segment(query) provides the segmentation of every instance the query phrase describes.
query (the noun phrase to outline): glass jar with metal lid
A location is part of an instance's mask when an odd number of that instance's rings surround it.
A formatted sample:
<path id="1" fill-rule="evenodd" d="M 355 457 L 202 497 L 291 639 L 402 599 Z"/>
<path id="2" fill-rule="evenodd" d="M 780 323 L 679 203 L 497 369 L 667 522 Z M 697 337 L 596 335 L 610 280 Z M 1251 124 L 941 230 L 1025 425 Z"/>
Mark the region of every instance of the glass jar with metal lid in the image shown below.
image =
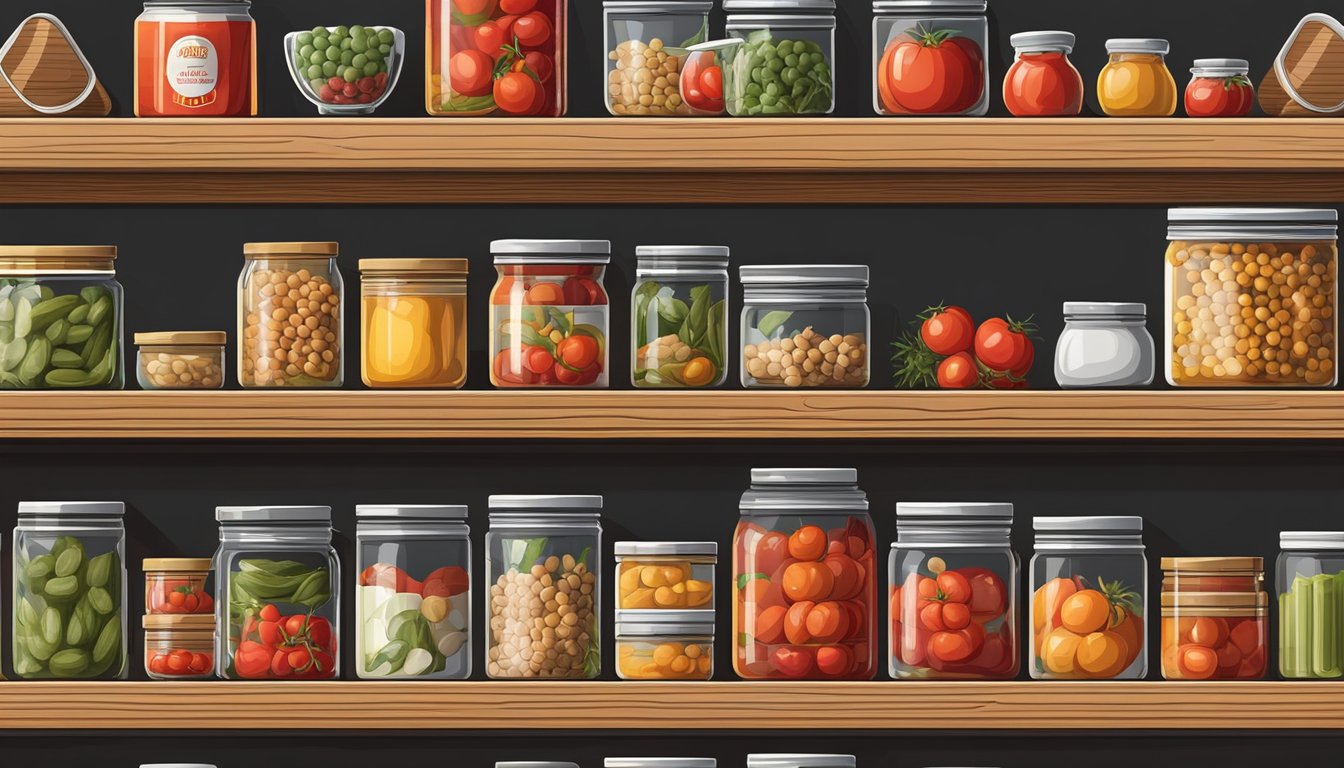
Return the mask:
<path id="1" fill-rule="evenodd" d="M 1146 326 L 1146 305 L 1139 303 L 1101 302 L 1065 302 L 1063 308 L 1065 327 L 1057 344 L 1055 356 L 1055 378 L 1062 388 L 1100 388 L 1140 387 L 1151 384 L 1155 376 L 1155 343 Z"/>
<path id="2" fill-rule="evenodd" d="M 458 505 L 357 505 L 356 510 L 356 568 L 358 573 L 356 600 L 356 673 L 362 679 L 465 679 L 470 676 L 472 655 L 470 579 L 471 559 L 467 507 Z"/>
<path id="3" fill-rule="evenodd" d="M 1099 104 L 1106 115 L 1120 117 L 1164 117 L 1174 115 L 1178 98 L 1176 83 L 1164 59 L 1170 51 L 1169 41 L 1162 39 L 1108 39 L 1105 44 L 1109 59 L 1098 76 L 1097 92 Z"/>
<path id="4" fill-rule="evenodd" d="M 1029 607 L 1033 660 L 1030 671 L 1034 679 L 1143 679 L 1147 668 L 1145 609 L 1147 565 L 1142 538 L 1143 518 L 1135 516 L 1111 517 L 1034 517 L 1035 552 L 1030 565 L 1030 583 L 1034 593 Z"/>
<path id="5" fill-rule="evenodd" d="M 114 263 L 118 252 L 115 246 L 0 246 L 0 389 L 119 389 L 124 385 L 123 350 L 123 288 L 116 278 Z"/>
<path id="6" fill-rule="evenodd" d="M 487 675 L 497 679 L 593 679 L 601 674 L 600 627 L 600 577 L 602 496 L 581 495 L 492 495 L 489 500 L 489 528 L 486 537 L 487 616 L 490 630 L 487 640 Z M 539 629 L 541 638 L 532 636 Z"/>
<path id="7" fill-rule="evenodd" d="M 322 506 L 224 506 L 216 509 L 216 518 L 220 525 L 220 543 L 214 558 L 218 628 L 216 646 L 216 673 L 224 679 L 334 679 L 339 677 L 338 633 L 340 626 L 340 573 L 338 556 L 332 545 L 331 507 Z"/>
<path id="8" fill-rule="evenodd" d="M 289 387 L 312 388 L 339 387 L 343 382 L 343 281 L 337 266 L 338 244 L 333 242 L 245 243 L 245 265 L 239 280 L 238 323 L 239 352 L 238 377 L 241 387 Z"/>
<path id="9" fill-rule="evenodd" d="M 852 755 L 837 754 L 783 753 L 756 753 L 747 755 L 747 768 L 856 768 L 856 758 Z"/>
<path id="10" fill-rule="evenodd" d="M 873 60 L 875 68 L 873 99 L 875 112 L 884 115 L 985 116 L 989 107 L 989 34 L 987 18 L 988 0 L 873 0 Z M 915 59 L 939 56 L 948 75 L 943 81 L 931 83 Z"/>
<path id="11" fill-rule="evenodd" d="M 144 0 L 144 10 L 135 23 L 134 113 L 138 117 L 246 117 L 258 114 L 256 26 L 250 10 L 251 0 Z"/>
<path id="12" fill-rule="evenodd" d="M 632 385 L 642 388 L 714 387 L 723 384 L 727 375 L 728 333 L 728 248 L 723 246 L 637 246 L 637 279 L 632 294 Z"/>
<path id="13" fill-rule="evenodd" d="M 1248 60 L 1231 58 L 1217 59 L 1195 59 L 1191 71 L 1192 77 L 1184 92 L 1184 102 L 1187 115 L 1191 117 L 1242 117 L 1249 114 L 1256 100 L 1254 87 L 1248 76 L 1250 67 Z"/>
<path id="14" fill-rule="evenodd" d="M 608 386 L 609 299 L 602 282 L 610 258 L 611 242 L 603 240 L 498 240 L 490 245 L 499 277 L 490 299 L 490 325 L 491 383 L 497 387 L 579 387 L 604 388 Z"/>
<path id="15" fill-rule="evenodd" d="M 900 679 L 1014 679 L 1019 669 L 1018 617 L 1018 581 L 1019 561 L 1010 541 L 1014 505 L 1007 503 L 900 503 L 896 506 L 898 540 L 892 544 L 889 563 L 891 598 L 891 676 Z"/>
<path id="16" fill-rule="evenodd" d="M 661 117 L 692 117 L 721 115 L 724 110 L 722 67 L 714 50 L 696 50 L 695 46 L 705 43 L 709 36 L 709 15 L 714 3 L 704 0 L 602 0 L 607 64 L 604 97 L 608 112 L 618 116 Z"/>
<path id="17" fill-rule="evenodd" d="M 362 380 L 367 386 L 377 388 L 460 388 L 465 383 L 467 368 L 467 259 L 362 259 L 359 263 L 361 275 L 361 316 Z"/>
<path id="18" fill-rule="evenodd" d="M 13 662 L 15 674 L 23 678 L 124 679 L 127 675 L 127 640 L 124 506 L 123 502 L 20 502 L 14 535 L 13 578 Z"/>
<path id="19" fill-rule="evenodd" d="M 1293 679 L 1335 679 L 1344 676 L 1344 532 L 1306 531 L 1284 531 L 1279 534 L 1281 551 L 1277 561 L 1276 589 L 1278 594 L 1279 648 L 1279 671 L 1283 677 Z"/>
<path id="20" fill-rule="evenodd" d="M 865 494 L 857 485 L 857 470 L 850 468 L 752 468 L 751 486 L 741 498 L 739 522 L 735 532 L 732 575 L 734 664 L 737 675 L 749 679 L 871 679 L 877 670 L 877 581 L 874 550 L 875 535 Z"/>
<path id="21" fill-rule="evenodd" d="M 1084 102 L 1084 85 L 1081 75 L 1068 58 L 1073 51 L 1076 41 L 1074 33 L 1058 30 L 1020 32 L 1010 35 L 1010 42 L 1015 52 L 1014 61 L 1005 76 L 1002 90 L 1005 107 L 1016 117 L 1034 117 L 1075 116 L 1080 113 Z"/>
<path id="22" fill-rule="evenodd" d="M 843 387 L 860 389 L 868 384 L 870 372 L 869 344 L 870 316 L 866 300 L 870 269 L 864 265 L 769 265 L 741 267 L 739 273 L 744 289 L 741 335 L 743 347 L 741 379 L 745 388 Z"/>
<path id="23" fill-rule="evenodd" d="M 618 587 L 617 610 L 661 609 L 666 610 L 700 609 L 710 611 L 714 610 L 715 572 L 718 548 L 717 542 L 616 542 L 614 550 Z"/>
<path id="24" fill-rule="evenodd" d="M 1161 601 L 1161 652 L 1163 677 L 1168 680 L 1259 679 L 1266 674 L 1268 651 L 1267 622 L 1268 595 L 1263 591 L 1263 559 L 1258 557 L 1179 557 L 1161 559 L 1164 574 Z"/>
<path id="25" fill-rule="evenodd" d="M 172 615 L 152 614 L 141 617 L 144 630 L 144 668 L 150 679 L 158 680 L 206 679 L 214 676 L 214 660 L 216 619 L 214 615 Z"/>
<path id="26" fill-rule="evenodd" d="M 729 37 L 741 40 L 741 45 L 730 51 L 731 59 L 725 63 L 723 85 L 726 109 L 730 115 L 775 117 L 830 114 L 834 110 L 836 0 L 724 0 L 723 9 L 727 13 L 726 30 Z"/>
<path id="27" fill-rule="evenodd" d="M 713 610 L 618 610 L 616 614 L 615 633 L 617 673 L 622 680 L 710 680 L 713 673 L 714 639 L 715 629 Z"/>
<path id="28" fill-rule="evenodd" d="M 224 386 L 224 358 L 227 335 L 225 331 L 176 331 L 172 332 L 136 333 L 133 339 L 138 348 L 137 381 L 143 389 L 218 389 Z"/>
<path id="29" fill-rule="evenodd" d="M 1265 208 L 1176 208 L 1169 211 L 1166 283 L 1166 331 L 1171 357 L 1166 379 L 1174 386 L 1215 387 L 1331 387 L 1338 381 L 1337 358 L 1337 213 L 1334 209 Z"/>

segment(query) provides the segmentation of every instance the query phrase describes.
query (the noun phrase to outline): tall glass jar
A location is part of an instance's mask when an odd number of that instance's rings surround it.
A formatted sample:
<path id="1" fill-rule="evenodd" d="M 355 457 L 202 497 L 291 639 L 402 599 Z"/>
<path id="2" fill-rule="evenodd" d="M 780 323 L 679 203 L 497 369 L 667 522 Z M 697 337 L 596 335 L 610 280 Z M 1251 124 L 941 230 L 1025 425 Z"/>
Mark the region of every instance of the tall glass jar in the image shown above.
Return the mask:
<path id="1" fill-rule="evenodd" d="M 665 117 L 715 116 L 723 113 L 723 68 L 714 50 L 687 50 L 708 41 L 709 15 L 713 3 L 705 0 L 602 0 L 607 64 L 604 98 L 608 111 L 616 116 Z"/>
<path id="2" fill-rule="evenodd" d="M 467 259 L 364 259 L 360 261 L 362 311 L 361 315 L 362 379 L 367 386 L 375 388 L 459 388 L 465 383 L 467 366 L 467 310 L 466 283 L 468 264 Z"/>
<path id="3" fill-rule="evenodd" d="M 480 117 L 560 117 L 567 109 L 568 0 L 426 0 L 426 108 L 429 116 Z"/>
<path id="4" fill-rule="evenodd" d="M 632 385 L 641 388 L 698 388 L 719 386 L 725 381 L 728 346 L 728 248 L 723 246 L 639 246 L 636 250 L 637 261 L 636 282 L 632 295 Z"/>
<path id="5" fill-rule="evenodd" d="M 1030 622 L 1032 657 L 1031 676 L 1036 679 L 1143 679 L 1147 670 L 1145 609 L 1147 565 L 1142 538 L 1143 518 L 1135 516 L 1117 517 L 1034 517 L 1035 552 L 1030 565 L 1030 583 L 1033 590 Z"/>
<path id="6" fill-rule="evenodd" d="M 873 0 L 873 60 L 875 67 L 873 99 L 875 112 L 882 115 L 900 115 L 985 116 L 989 107 L 989 34 L 987 18 L 987 0 Z M 933 78 L 927 73 L 935 66 L 942 76 Z"/>
<path id="7" fill-rule="evenodd" d="M 1147 329 L 1146 305 L 1139 303 L 1113 302 L 1065 302 L 1063 308 L 1065 327 L 1057 343 L 1054 370 L 1057 383 L 1063 388 L 1101 388 L 1140 387 L 1150 385 L 1155 377 L 1155 342 Z"/>
<path id="8" fill-rule="evenodd" d="M 13 662 L 16 675 L 28 679 L 125 679 L 128 671 L 127 635 L 124 506 L 123 502 L 20 502 L 14 535 L 13 588 Z"/>
<path id="9" fill-rule="evenodd" d="M 868 385 L 871 359 L 869 353 L 870 315 L 866 301 L 869 269 L 864 265 L 764 265 L 741 267 L 739 273 L 744 289 L 741 336 L 743 346 L 741 380 L 745 388 L 778 388 L 823 387 L 861 388 Z"/>
<path id="10" fill-rule="evenodd" d="M 245 388 L 280 387 L 316 388 L 339 387 L 343 384 L 343 281 L 337 266 L 338 244 L 331 242 L 292 242 L 284 243 L 249 243 L 244 245 L 245 264 L 239 282 L 238 321 L 239 356 L 238 383 Z"/>
<path id="11" fill-rule="evenodd" d="M 1161 653 L 1163 677 L 1168 680 L 1250 680 L 1263 678 L 1267 670 L 1268 648 L 1268 596 L 1263 590 L 1263 559 L 1258 557 L 1180 557 L 1161 559 L 1164 574 L 1161 597 Z"/>
<path id="12" fill-rule="evenodd" d="M 123 344 L 123 288 L 116 278 L 114 263 L 118 252 L 115 246 L 0 246 L 0 389 L 120 389 L 124 385 Z"/>
<path id="13" fill-rule="evenodd" d="M 1333 387 L 1338 380 L 1337 297 L 1338 258 L 1336 209 L 1258 208 L 1179 208 L 1170 210 L 1166 262 L 1166 332 L 1170 353 L 1166 380 L 1173 386 L 1210 387 Z"/>
<path id="14" fill-rule="evenodd" d="M 724 0 L 723 7 L 727 15 L 726 29 L 728 36 L 742 41 L 725 64 L 723 85 L 726 109 L 730 115 L 775 117 L 830 114 L 834 110 L 836 0 Z"/>
<path id="15" fill-rule="evenodd" d="M 601 611 L 600 561 L 602 496 L 494 495 L 489 498 L 490 528 L 486 536 L 487 615 L 490 631 L 487 640 L 487 674 L 494 679 L 592 679 L 601 675 L 601 648 L 599 637 Z"/>
<path id="16" fill-rule="evenodd" d="M 1170 51 L 1169 41 L 1162 39 L 1110 39 L 1105 42 L 1109 60 L 1098 76 L 1097 93 L 1099 103 L 1105 115 L 1119 117 L 1166 117 L 1174 114 L 1178 99 L 1177 87 L 1173 76 L 1166 64 L 1165 57 Z"/>
<path id="17" fill-rule="evenodd" d="M 609 298 L 602 281 L 610 259 L 610 241 L 600 240 L 501 240 L 492 242 L 491 249 L 499 276 L 490 299 L 490 324 L 491 384 L 503 388 L 542 387 L 575 387 L 606 388 L 609 382 Z"/>
<path id="18" fill-rule="evenodd" d="M 1279 671 L 1283 677 L 1291 679 L 1336 679 L 1344 676 L 1344 532 L 1286 531 L 1280 533 L 1281 552 L 1276 566 L 1279 616 Z"/>
<path id="19" fill-rule="evenodd" d="M 1011 679 L 1017 677 L 1020 661 L 1018 638 L 1018 557 L 1010 545 L 1013 505 L 1006 503 L 901 503 L 897 504 L 897 541 L 892 544 L 890 557 L 891 621 L 890 674 L 897 679 Z"/>
<path id="20" fill-rule="evenodd" d="M 751 470 L 751 486 L 740 501 L 740 519 L 734 535 L 733 570 L 733 607 L 734 669 L 745 679 L 868 680 L 877 671 L 877 582 L 874 549 L 875 536 L 865 493 L 858 487 L 856 469 L 758 469 Z"/>
<path id="21" fill-rule="evenodd" d="M 340 575 L 338 556 L 332 545 L 331 508 L 323 506 L 258 506 L 254 507 L 217 507 L 216 518 L 220 525 L 220 544 L 215 554 L 217 638 L 216 643 L 217 674 L 223 679 L 334 679 L 339 677 Z"/>

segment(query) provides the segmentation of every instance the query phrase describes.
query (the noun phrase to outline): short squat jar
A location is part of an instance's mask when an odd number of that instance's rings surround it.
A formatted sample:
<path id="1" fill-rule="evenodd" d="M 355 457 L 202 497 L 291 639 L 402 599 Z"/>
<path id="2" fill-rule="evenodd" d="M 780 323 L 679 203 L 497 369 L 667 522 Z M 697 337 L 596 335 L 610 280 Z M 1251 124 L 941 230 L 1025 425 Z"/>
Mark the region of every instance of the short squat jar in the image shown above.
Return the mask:
<path id="1" fill-rule="evenodd" d="M 869 344 L 870 316 L 866 298 L 870 272 L 866 265 L 765 265 L 740 267 L 740 278 L 744 288 L 744 304 L 741 321 L 742 358 L 741 381 L 745 388 L 796 388 L 817 387 L 862 388 L 868 384 L 870 368 Z"/>
<path id="2" fill-rule="evenodd" d="M 134 337 L 138 350 L 137 381 L 145 390 L 170 389 L 221 389 L 224 383 L 224 359 L 227 334 L 222 331 L 201 331 L 197 332 L 174 332 L 136 333 Z"/>
<path id="3" fill-rule="evenodd" d="M 1109 60 L 1099 75 L 1097 89 L 1100 106 L 1106 115 L 1116 117 L 1165 117 L 1174 114 L 1178 99 L 1176 83 L 1164 60 L 1171 47 L 1166 39 L 1110 39 L 1105 42 Z"/>
<path id="4" fill-rule="evenodd" d="M 216 624 L 214 615 L 166 615 L 154 614 L 141 617 L 144 630 L 144 669 L 150 678 L 156 680 L 178 680 L 206 679 L 214 677 L 214 633 Z"/>
<path id="5" fill-rule="evenodd" d="M 1147 671 L 1146 627 L 1145 620 L 1147 564 L 1142 537 L 1143 519 L 1136 516 L 1114 517 L 1034 517 L 1035 532 L 1035 553 L 1030 564 L 1030 582 L 1033 590 L 1030 613 L 1032 661 L 1030 672 L 1033 679 L 1142 679 Z"/>
<path id="6" fill-rule="evenodd" d="M 712 611 L 618 611 L 616 615 L 615 638 L 618 676 L 625 680 L 710 680 L 713 674 L 714 628 Z"/>
<path id="7" fill-rule="evenodd" d="M 1268 648 L 1268 596 L 1263 590 L 1263 559 L 1258 557 L 1180 557 L 1162 559 L 1161 566 L 1164 574 L 1161 598 L 1161 653 L 1163 677 L 1168 680 L 1253 680 L 1263 678 L 1267 670 Z"/>
<path id="8" fill-rule="evenodd" d="M 708 621 L 713 622 L 715 572 L 718 556 L 718 542 L 616 542 L 614 552 L 618 592 L 616 604 L 617 610 L 651 610 L 672 611 L 701 610 L 709 612 Z"/>
<path id="9" fill-rule="evenodd" d="M 1015 51 L 1015 60 L 1005 76 L 1003 91 L 1005 106 L 1016 117 L 1062 117 L 1077 116 L 1081 111 L 1084 100 L 1084 85 L 1081 75 L 1069 59 L 1076 41 L 1075 34 L 1065 31 L 1033 31 L 1013 34 L 1009 40 Z"/>
<path id="10" fill-rule="evenodd" d="M 720 386 L 727 377 L 728 331 L 728 248 L 723 246 L 638 246 L 636 250 L 637 261 L 636 282 L 632 295 L 632 384 L 639 388 L 705 388 Z"/>
<path id="11" fill-rule="evenodd" d="M 343 280 L 337 267 L 338 243 L 328 242 L 245 243 L 245 264 L 238 285 L 239 384 L 245 388 L 289 387 L 294 388 L 316 388 L 341 387 L 343 380 Z"/>
<path id="12" fill-rule="evenodd" d="M 468 264 L 466 259 L 362 259 L 359 264 L 361 275 L 361 330 L 362 356 L 361 377 L 365 385 L 374 388 L 424 388 L 457 389 L 465 383 L 467 367 L 467 306 L 466 287 Z"/>
<path id="13" fill-rule="evenodd" d="M 210 558 L 146 558 L 141 562 L 145 580 L 145 613 L 151 615 L 172 615 L 193 614 L 214 615 L 214 596 L 206 589 L 213 563 Z"/>
<path id="14" fill-rule="evenodd" d="M 989 38 L 986 0 L 873 0 L 874 109 L 878 114 L 898 116 L 985 116 L 990 105 L 988 60 Z M 925 68 L 932 65 L 939 67 L 944 74 L 942 78 L 931 78 Z"/>
<path id="15" fill-rule="evenodd" d="M 776 117 L 829 114 L 834 110 L 836 0 L 723 0 L 728 37 L 743 41 L 738 47 L 729 50 L 730 60 L 725 63 L 723 84 L 726 108 L 730 115 Z"/>
<path id="16" fill-rule="evenodd" d="M 1344 676 L 1344 532 L 1285 531 L 1280 534 L 1281 551 L 1278 558 L 1276 584 L 1279 613 L 1279 671 L 1283 677 L 1291 679 L 1337 679 Z"/>
<path id="17" fill-rule="evenodd" d="M 1055 358 L 1055 377 L 1061 388 L 1109 388 L 1140 387 L 1150 385 L 1155 377 L 1155 344 L 1146 326 L 1146 307 L 1143 303 L 1065 302 L 1063 306 L 1065 326 L 1057 344 Z"/>

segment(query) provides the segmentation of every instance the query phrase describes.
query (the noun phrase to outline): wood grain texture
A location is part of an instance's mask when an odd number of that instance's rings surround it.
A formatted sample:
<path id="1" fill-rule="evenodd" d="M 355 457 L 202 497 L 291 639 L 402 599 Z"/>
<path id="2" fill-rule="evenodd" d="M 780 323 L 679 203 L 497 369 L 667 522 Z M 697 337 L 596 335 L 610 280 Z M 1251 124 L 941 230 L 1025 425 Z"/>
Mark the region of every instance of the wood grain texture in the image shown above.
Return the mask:
<path id="1" fill-rule="evenodd" d="M 657 432 L 661 439 L 761 439 L 761 414 L 772 413 L 769 438 L 874 440 L 913 439 L 1344 439 L 1344 392 L 1320 392 L 846 392 L 463 392 L 340 391 L 336 392 L 127 392 L 0 392 L 0 439 L 54 438 L 223 439 L 367 438 L 371 439 L 640 439 Z"/>

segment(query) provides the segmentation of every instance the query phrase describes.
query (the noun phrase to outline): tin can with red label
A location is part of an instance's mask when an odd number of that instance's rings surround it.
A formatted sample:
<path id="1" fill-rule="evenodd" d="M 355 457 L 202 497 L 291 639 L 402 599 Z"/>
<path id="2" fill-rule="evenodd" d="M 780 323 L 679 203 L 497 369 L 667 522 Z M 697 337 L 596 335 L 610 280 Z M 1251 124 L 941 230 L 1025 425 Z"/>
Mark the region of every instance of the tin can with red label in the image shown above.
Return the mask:
<path id="1" fill-rule="evenodd" d="M 253 116 L 257 114 L 256 27 L 250 12 L 251 0 L 213 0 L 205 3 L 188 0 L 145 0 L 144 11 L 136 21 L 135 96 L 135 115 L 142 117 L 228 117 Z"/>

